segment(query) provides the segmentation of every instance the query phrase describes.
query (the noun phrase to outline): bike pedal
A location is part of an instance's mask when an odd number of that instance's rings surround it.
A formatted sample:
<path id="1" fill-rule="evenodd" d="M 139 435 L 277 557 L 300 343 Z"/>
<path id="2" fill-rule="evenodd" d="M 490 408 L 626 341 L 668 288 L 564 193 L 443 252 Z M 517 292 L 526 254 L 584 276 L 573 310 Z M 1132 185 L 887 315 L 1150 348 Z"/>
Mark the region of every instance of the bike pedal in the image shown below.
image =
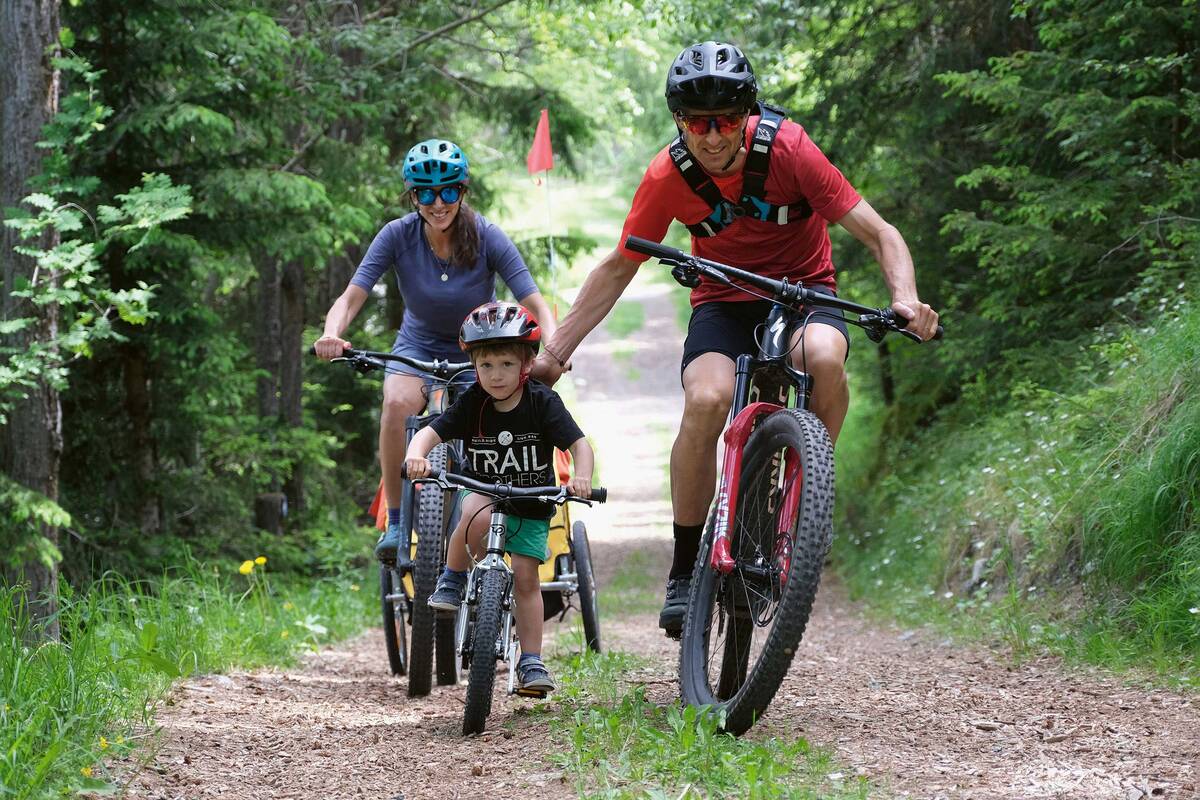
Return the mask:
<path id="1" fill-rule="evenodd" d="M 681 641 L 682 637 L 682 629 L 678 630 L 665 630 L 665 634 L 667 638 L 676 641 Z"/>
<path id="2" fill-rule="evenodd" d="M 536 689 L 516 688 L 513 692 L 519 696 L 531 698 L 542 699 L 549 695 L 547 691 Z"/>

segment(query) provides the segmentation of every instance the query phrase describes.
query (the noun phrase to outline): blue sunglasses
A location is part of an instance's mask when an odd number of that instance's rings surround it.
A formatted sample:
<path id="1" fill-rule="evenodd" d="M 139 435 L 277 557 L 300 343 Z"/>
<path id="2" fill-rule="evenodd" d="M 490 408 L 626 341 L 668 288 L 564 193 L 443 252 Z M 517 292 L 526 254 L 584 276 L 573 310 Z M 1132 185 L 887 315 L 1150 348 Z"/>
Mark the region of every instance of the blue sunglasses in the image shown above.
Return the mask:
<path id="1" fill-rule="evenodd" d="M 424 187 L 415 189 L 417 202 L 421 205 L 426 206 L 434 205 L 436 198 L 440 196 L 443 202 L 448 205 L 456 203 L 462 196 L 464 188 L 460 183 L 436 188 Z"/>

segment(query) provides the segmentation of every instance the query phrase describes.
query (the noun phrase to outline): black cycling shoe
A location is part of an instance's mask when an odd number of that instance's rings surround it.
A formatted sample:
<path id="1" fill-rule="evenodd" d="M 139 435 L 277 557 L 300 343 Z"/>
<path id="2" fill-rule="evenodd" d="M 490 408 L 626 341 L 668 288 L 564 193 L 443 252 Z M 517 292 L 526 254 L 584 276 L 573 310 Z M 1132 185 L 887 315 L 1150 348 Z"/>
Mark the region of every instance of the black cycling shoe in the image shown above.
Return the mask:
<path id="1" fill-rule="evenodd" d="M 687 575 L 667 580 L 666 599 L 659 618 L 659 626 L 669 638 L 681 639 L 683 629 L 690 590 L 691 575 Z"/>

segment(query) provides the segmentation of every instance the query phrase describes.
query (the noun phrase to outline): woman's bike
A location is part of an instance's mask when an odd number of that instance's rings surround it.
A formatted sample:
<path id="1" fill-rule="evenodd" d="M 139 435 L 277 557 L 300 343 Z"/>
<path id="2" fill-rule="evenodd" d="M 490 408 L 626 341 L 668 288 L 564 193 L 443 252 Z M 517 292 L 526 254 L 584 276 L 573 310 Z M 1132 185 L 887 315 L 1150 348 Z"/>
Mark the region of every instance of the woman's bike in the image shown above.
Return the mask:
<path id="1" fill-rule="evenodd" d="M 491 708 L 497 660 L 508 662 L 508 693 L 542 698 L 546 693 L 517 688 L 515 684 L 518 646 L 514 619 L 513 573 L 504 556 L 506 515 L 493 503 L 486 544 L 486 553 L 468 574 L 465 598 L 455 618 L 455 647 L 462 669 L 467 672 L 467 690 L 463 724 L 464 735 L 483 732 Z M 440 471 L 427 478 L 415 479 L 414 483 L 447 491 L 463 489 L 500 500 L 512 498 L 534 498 L 558 505 L 568 502 L 606 502 L 607 490 L 594 488 L 589 498 L 571 496 L 565 486 L 524 488 L 478 481 L 465 476 Z M 595 604 L 595 590 L 590 570 L 590 554 L 585 535 L 580 546 L 578 539 L 572 542 L 573 559 L 577 569 L 586 564 L 588 575 L 567 573 L 558 575 L 553 590 L 586 592 L 584 603 Z M 582 545 L 583 553 L 575 550 Z"/>
<path id="2" fill-rule="evenodd" d="M 792 367 L 789 331 L 798 325 L 802 334 L 813 308 L 851 314 L 845 321 L 863 328 L 875 343 L 891 332 L 922 341 L 891 308 L 869 308 L 784 280 L 775 280 L 695 256 L 630 235 L 626 248 L 660 259 L 683 286 L 695 287 L 703 277 L 772 302 L 758 336 L 758 353 L 737 358 L 731 420 L 724 434 L 725 451 L 718 491 L 694 568 L 681 644 L 679 673 L 682 697 L 689 705 L 713 707 L 728 732 L 741 735 L 764 713 L 786 675 L 807 624 L 818 587 L 822 566 L 831 544 L 834 491 L 834 450 L 824 425 L 809 409 L 813 377 Z"/>
<path id="3" fill-rule="evenodd" d="M 430 693 L 435 653 L 438 685 L 455 685 L 458 675 L 451 620 L 439 616 L 424 601 L 433 592 L 444 561 L 449 531 L 453 529 L 454 497 L 434 484 L 418 488 L 405 479 L 401 499 L 401 529 L 403 534 L 395 564 L 380 564 L 380 587 L 385 647 L 392 674 L 408 676 L 408 696 L 424 696 Z M 347 349 L 332 361 L 345 363 L 361 375 L 386 368 L 386 362 L 403 363 L 419 371 L 431 381 L 425 413 L 406 418 L 406 446 L 418 430 L 442 412 L 466 384 L 454 378 L 473 368 L 470 362 L 422 361 L 397 354 Z M 462 462 L 460 442 L 440 443 L 428 457 L 435 470 L 453 469 Z M 407 640 L 407 627 L 411 627 L 411 645 Z"/>

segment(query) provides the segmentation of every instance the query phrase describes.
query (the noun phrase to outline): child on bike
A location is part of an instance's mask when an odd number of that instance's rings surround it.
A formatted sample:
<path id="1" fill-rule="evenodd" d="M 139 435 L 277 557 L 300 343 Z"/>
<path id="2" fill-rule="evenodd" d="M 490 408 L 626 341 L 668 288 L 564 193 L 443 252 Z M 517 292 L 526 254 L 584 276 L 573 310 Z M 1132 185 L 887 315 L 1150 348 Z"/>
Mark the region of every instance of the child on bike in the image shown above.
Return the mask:
<path id="1" fill-rule="evenodd" d="M 568 450 L 574 459 L 575 475 L 567 485 L 571 495 L 586 497 L 590 495 L 594 453 L 560 398 L 550 387 L 527 379 L 541 340 L 541 330 L 529 311 L 516 303 L 492 302 L 471 311 L 460 329 L 460 344 L 475 366 L 477 380 L 441 415 L 416 434 L 409 445 L 405 463 L 409 478 L 427 477 L 431 469 L 426 455 L 443 440 L 461 439 L 465 445 L 464 474 L 475 479 L 523 487 L 552 486 L 555 482 L 553 448 Z M 554 505 L 530 499 L 504 500 L 501 508 L 507 515 L 506 552 L 510 555 L 515 581 L 514 589 L 516 628 L 522 651 L 517 669 L 522 688 L 549 692 L 557 688 L 541 657 L 543 610 L 538 567 L 547 557 L 547 538 Z M 439 610 L 456 611 L 463 600 L 471 557 L 478 557 L 488 530 L 492 498 L 463 491 L 460 521 L 451 536 L 446 565 L 427 604 Z"/>

